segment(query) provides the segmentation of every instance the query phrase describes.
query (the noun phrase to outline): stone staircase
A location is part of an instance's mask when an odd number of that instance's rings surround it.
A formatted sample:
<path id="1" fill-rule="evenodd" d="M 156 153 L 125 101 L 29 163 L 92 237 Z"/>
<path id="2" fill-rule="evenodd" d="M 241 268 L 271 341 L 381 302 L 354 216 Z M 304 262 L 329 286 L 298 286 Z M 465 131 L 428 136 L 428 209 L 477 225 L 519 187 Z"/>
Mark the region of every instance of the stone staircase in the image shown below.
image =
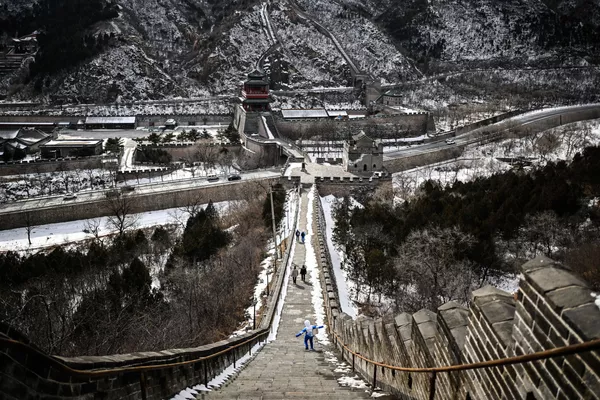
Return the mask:
<path id="1" fill-rule="evenodd" d="M 334 353 L 333 347 L 329 345 L 327 337 L 322 329 L 315 343 L 315 351 L 305 351 L 302 337 L 295 338 L 295 334 L 303 327 L 303 321 L 308 319 L 314 324 L 316 320 L 316 313 L 313 304 L 313 285 L 319 278 L 320 270 L 311 268 L 306 256 L 315 258 L 314 253 L 309 250 L 307 255 L 307 244 L 295 243 L 292 262 L 299 267 L 306 263 L 308 271 L 306 282 L 302 282 L 299 275 L 295 285 L 288 273 L 287 291 L 276 340 L 266 345 L 244 369 L 240 372 L 236 378 L 226 383 L 218 390 L 201 394 L 196 398 L 203 399 L 311 399 L 362 399 L 370 397 L 370 388 L 362 381 L 362 387 L 341 386 L 337 379 L 352 381 L 356 376 L 347 365 L 339 360 Z M 312 214 L 314 208 L 308 194 L 305 190 L 301 197 L 301 209 L 298 229 L 305 232 L 315 232 L 308 229 L 307 222 L 315 223 L 315 217 L 307 218 L 309 210 Z M 316 244 L 316 236 L 307 236 L 307 240 L 313 240 Z"/>

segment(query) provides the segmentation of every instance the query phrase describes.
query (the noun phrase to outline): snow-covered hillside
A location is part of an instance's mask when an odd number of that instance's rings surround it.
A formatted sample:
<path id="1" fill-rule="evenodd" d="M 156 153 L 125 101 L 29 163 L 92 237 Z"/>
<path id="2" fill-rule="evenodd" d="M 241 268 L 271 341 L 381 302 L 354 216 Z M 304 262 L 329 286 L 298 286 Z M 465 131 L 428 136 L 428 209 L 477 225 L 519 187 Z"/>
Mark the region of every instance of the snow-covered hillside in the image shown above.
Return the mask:
<path id="1" fill-rule="evenodd" d="M 285 90 L 348 86 L 352 84 L 349 63 L 341 56 L 343 51 L 360 70 L 387 84 L 422 82 L 417 92 L 407 93 L 408 105 L 431 109 L 453 102 L 468 100 L 490 91 L 480 86 L 466 92 L 447 87 L 454 77 L 423 81 L 423 75 L 469 70 L 482 67 L 494 70 L 526 65 L 561 66 L 569 65 L 588 66 L 597 64 L 595 48 L 600 44 L 600 0 L 577 2 L 566 0 L 435 0 L 406 0 L 401 2 L 389 0 L 283 0 L 272 2 L 243 0 L 117 0 L 119 16 L 101 21 L 87 28 L 86 35 L 110 35 L 110 41 L 94 56 L 50 76 L 27 77 L 27 70 L 0 77 L 0 99 L 79 103 L 110 103 L 118 100 L 160 99 L 178 97 L 203 97 L 216 94 L 237 95 L 240 81 L 261 59 L 271 78 L 273 87 Z M 28 26 L 34 21 L 28 12 L 36 1 L 0 0 L 0 7 L 11 17 L 29 18 Z M 530 79 L 519 74 L 498 77 L 503 88 Z M 332 39 L 294 7 L 299 7 L 333 35 Z M 443 102 L 426 93 L 443 93 Z M 343 49 L 335 48 L 334 39 Z"/>

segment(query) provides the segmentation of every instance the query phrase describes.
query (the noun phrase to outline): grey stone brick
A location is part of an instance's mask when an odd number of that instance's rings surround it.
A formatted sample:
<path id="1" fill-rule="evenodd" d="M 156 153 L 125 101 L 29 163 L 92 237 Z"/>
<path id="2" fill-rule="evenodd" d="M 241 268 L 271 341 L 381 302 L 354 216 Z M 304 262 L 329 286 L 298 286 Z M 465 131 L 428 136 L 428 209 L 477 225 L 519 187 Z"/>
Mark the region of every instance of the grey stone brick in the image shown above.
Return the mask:
<path id="1" fill-rule="evenodd" d="M 589 304 L 580 307 L 563 311 L 562 316 L 572 329 L 582 336 L 584 340 L 600 339 L 600 309 L 594 304 Z"/>
<path id="2" fill-rule="evenodd" d="M 540 293 L 544 294 L 550 291 L 570 286 L 576 286 L 587 287 L 586 283 L 569 271 L 559 268 L 549 267 L 544 269 L 536 270 L 526 274 L 526 278 Z"/>
<path id="3" fill-rule="evenodd" d="M 487 285 L 483 287 L 472 292 L 471 299 L 473 300 L 480 299 L 488 297 L 491 298 L 488 300 L 496 300 L 500 298 L 504 298 L 513 299 L 511 294 L 502 290 L 496 288 L 490 285 Z"/>
<path id="4" fill-rule="evenodd" d="M 547 257 L 543 256 L 538 256 L 533 259 L 529 261 L 521 266 L 521 270 L 524 272 L 531 272 L 538 269 L 556 265 L 555 261 Z"/>
<path id="5" fill-rule="evenodd" d="M 594 302 L 594 297 L 591 296 L 591 290 L 587 288 L 578 286 L 569 286 L 569 287 L 558 289 L 547 293 L 546 296 L 553 309 L 559 313 L 563 309 L 576 307 L 585 304 Z"/>
<path id="6" fill-rule="evenodd" d="M 491 323 L 506 321 L 512 321 L 514 318 L 515 308 L 514 304 L 509 303 L 502 301 L 491 301 L 480 305 L 480 309 L 485 316 L 487 320 Z"/>

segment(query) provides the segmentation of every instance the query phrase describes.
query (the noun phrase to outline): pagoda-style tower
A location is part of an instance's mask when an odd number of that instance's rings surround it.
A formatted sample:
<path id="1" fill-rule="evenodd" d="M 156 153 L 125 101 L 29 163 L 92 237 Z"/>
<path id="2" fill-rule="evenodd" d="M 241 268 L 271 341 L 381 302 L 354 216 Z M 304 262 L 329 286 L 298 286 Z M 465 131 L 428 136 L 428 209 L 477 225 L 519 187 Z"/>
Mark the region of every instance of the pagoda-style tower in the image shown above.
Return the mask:
<path id="1" fill-rule="evenodd" d="M 241 99 L 244 110 L 248 112 L 255 112 L 270 111 L 269 101 L 269 84 L 265 73 L 256 69 L 248 74 L 248 80 L 244 82 Z"/>

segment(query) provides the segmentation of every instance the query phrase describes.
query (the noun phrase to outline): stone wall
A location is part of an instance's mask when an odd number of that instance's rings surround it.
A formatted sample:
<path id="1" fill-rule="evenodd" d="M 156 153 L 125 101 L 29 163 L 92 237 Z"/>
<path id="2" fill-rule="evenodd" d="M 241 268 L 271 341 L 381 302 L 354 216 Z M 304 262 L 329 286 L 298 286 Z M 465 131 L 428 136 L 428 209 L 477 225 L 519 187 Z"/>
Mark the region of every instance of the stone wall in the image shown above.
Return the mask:
<path id="1" fill-rule="evenodd" d="M 88 168 L 102 168 L 102 157 L 92 156 L 90 157 L 66 158 L 47 160 L 40 160 L 25 162 L 18 162 L 0 163 L 0 176 L 6 176 L 23 174 L 42 173 L 49 173 L 59 171 L 72 170 Z"/>
<path id="2" fill-rule="evenodd" d="M 153 144 L 147 144 L 139 145 L 138 148 L 161 149 L 172 155 L 174 161 L 187 158 L 190 156 L 190 152 L 197 152 L 196 147 L 202 147 L 208 150 L 209 148 L 213 153 L 217 153 L 227 148 L 227 151 L 231 151 L 238 154 L 242 146 L 238 145 L 227 143 L 190 143 L 163 143 L 155 145 Z"/>
<path id="3" fill-rule="evenodd" d="M 199 198 L 203 200 L 217 202 L 231 200 L 241 200 L 251 198 L 265 192 L 256 181 L 241 182 L 235 183 L 225 183 L 192 187 L 186 190 L 170 191 L 166 190 L 144 194 L 133 192 L 122 195 L 131 198 L 131 212 L 135 213 L 181 207 L 194 202 Z M 94 201 L 65 203 L 54 207 L 45 207 L 29 210 L 29 219 L 33 225 L 38 225 L 94 218 L 109 215 L 108 202 L 111 201 L 104 196 Z M 19 228 L 27 226 L 27 220 L 23 210 L 0 213 L 0 230 Z M 266 178 L 261 180 L 262 184 L 275 183 L 279 182 L 280 178 Z M 288 180 L 281 180 L 285 185 Z"/>
<path id="4" fill-rule="evenodd" d="M 334 120 L 328 119 L 286 120 L 280 117 L 276 117 L 275 121 L 278 131 L 284 136 L 293 140 L 301 138 L 307 139 L 314 135 L 330 134 L 335 130 L 342 132 L 349 132 L 355 134 L 363 130 L 369 137 L 376 138 L 408 137 L 421 135 L 435 130 L 431 115 L 424 113 L 385 115 L 356 119 Z"/>
<path id="5" fill-rule="evenodd" d="M 438 150 L 425 153 L 421 153 L 399 158 L 388 159 L 384 158 L 383 164 L 386 171 L 393 173 L 403 171 L 421 166 L 435 163 L 449 160 L 460 157 L 463 152 L 464 146 L 453 146 L 449 147 L 442 147 Z"/>
<path id="6" fill-rule="evenodd" d="M 62 400 L 73 399 L 88 400 L 93 399 L 116 400 L 156 400 L 170 398 L 184 389 L 199 384 L 206 384 L 243 356 L 249 354 L 254 344 L 266 341 L 279 305 L 281 291 L 292 247 L 288 246 L 281 260 L 276 261 L 273 277 L 271 295 L 266 297 L 258 329 L 229 339 L 199 347 L 106 356 L 59 357 L 47 355 L 32 345 L 26 337 L 0 321 L 0 399 L 49 399 Z M 143 366 L 158 366 L 154 369 L 123 371 L 113 370 L 117 368 L 133 368 Z M 210 356 L 210 359 L 196 362 L 199 358 Z M 171 365 L 183 361 L 184 365 Z M 106 371 L 98 375 L 99 369 Z M 295 224 L 291 231 L 295 232 Z"/>
<path id="7" fill-rule="evenodd" d="M 169 114 L 161 115 L 150 115 L 138 114 L 136 117 L 137 126 L 140 127 L 156 126 L 156 127 L 164 125 L 167 119 L 175 119 L 179 127 L 184 127 L 192 125 L 222 125 L 225 130 L 232 120 L 232 116 L 229 114 L 204 114 L 182 115 L 173 115 Z"/>
<path id="8" fill-rule="evenodd" d="M 368 193 L 373 193 L 377 188 L 385 186 L 391 189 L 392 182 L 391 175 L 387 175 L 379 178 L 339 177 L 315 177 L 315 181 L 318 186 L 319 194 L 323 196 L 329 195 L 333 195 L 337 197 L 342 197 L 353 193 L 359 196 L 359 192 Z"/>
<path id="9" fill-rule="evenodd" d="M 340 339 L 332 339 L 344 358 L 369 382 L 373 381 L 375 371 L 373 365 L 362 360 L 343 349 L 342 343 L 364 357 L 387 365 L 418 368 L 435 367 L 479 362 L 532 353 L 600 338 L 600 308 L 596 305 L 588 285 L 565 267 L 541 256 L 522 266 L 523 277 L 516 296 L 489 286 L 473 291 L 471 304 L 467 308 L 455 302 L 445 303 L 437 311 L 421 310 L 411 315 L 406 313 L 375 319 L 362 316 L 354 320 L 339 310 L 334 276 L 324 236 L 324 219 L 317 202 L 317 222 L 318 233 L 317 258 L 322 268 L 322 283 L 326 313 L 332 330 Z M 435 399 L 600 399 L 600 353 L 596 351 L 518 365 L 436 374 Z M 376 385 L 392 392 L 401 399 L 429 399 L 431 373 L 393 372 L 388 368 L 377 367 Z"/>

